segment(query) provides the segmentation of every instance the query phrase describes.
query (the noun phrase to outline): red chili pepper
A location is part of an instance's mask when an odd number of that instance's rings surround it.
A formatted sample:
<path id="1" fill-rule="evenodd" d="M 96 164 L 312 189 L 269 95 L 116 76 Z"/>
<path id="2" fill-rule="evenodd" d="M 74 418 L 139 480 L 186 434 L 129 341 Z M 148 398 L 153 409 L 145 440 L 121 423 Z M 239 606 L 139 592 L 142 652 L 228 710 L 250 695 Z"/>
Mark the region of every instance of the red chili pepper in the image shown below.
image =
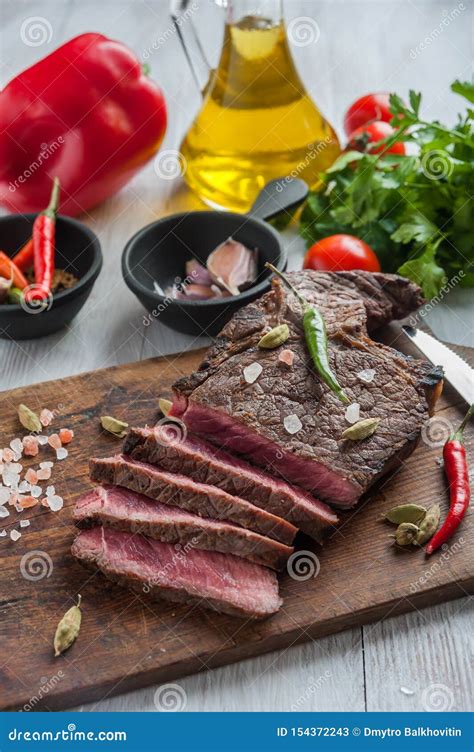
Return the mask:
<path id="1" fill-rule="evenodd" d="M 11 259 L 2 251 L 0 251 L 0 276 L 8 280 L 12 281 L 13 286 L 22 290 L 26 287 L 28 283 L 21 271 Z"/>
<path id="2" fill-rule="evenodd" d="M 43 212 L 36 217 L 33 226 L 33 242 L 35 286 L 27 291 L 25 295 L 26 301 L 43 300 L 50 296 L 54 271 L 55 243 L 55 229 L 60 187 L 59 180 L 55 177 L 49 205 Z"/>
<path id="3" fill-rule="evenodd" d="M 127 46 L 96 33 L 86 33 L 72 39 L 10 81 L 0 92 L 0 203 L 15 213 L 40 212 L 48 202 L 52 175 L 58 175 L 62 189 L 61 214 L 75 215 L 96 205 L 122 188 L 158 152 L 166 127 L 166 106 L 162 91 L 144 72 L 141 62 Z"/>
<path id="4" fill-rule="evenodd" d="M 457 431 L 450 436 L 443 449 L 444 469 L 449 484 L 450 496 L 450 508 L 446 520 L 427 545 L 425 549 L 427 554 L 431 554 L 450 538 L 459 525 L 469 507 L 470 497 L 470 491 L 467 458 L 463 440 L 463 432 L 466 425 L 474 413 L 474 405 L 471 405 Z"/>
<path id="5" fill-rule="evenodd" d="M 18 269 L 22 271 L 26 271 L 32 266 L 34 262 L 33 243 L 33 238 L 30 238 L 20 250 L 12 259 Z"/>

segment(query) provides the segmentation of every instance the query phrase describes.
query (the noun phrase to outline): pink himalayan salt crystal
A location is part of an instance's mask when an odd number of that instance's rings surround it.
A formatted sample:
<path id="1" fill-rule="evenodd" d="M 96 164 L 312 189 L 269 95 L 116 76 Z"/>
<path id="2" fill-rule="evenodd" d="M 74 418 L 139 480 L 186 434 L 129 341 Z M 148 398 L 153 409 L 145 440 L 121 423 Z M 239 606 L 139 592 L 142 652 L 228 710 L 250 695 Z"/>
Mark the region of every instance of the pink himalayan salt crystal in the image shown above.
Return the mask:
<path id="1" fill-rule="evenodd" d="M 15 454 L 12 449 L 8 448 L 4 448 L 3 453 L 3 461 L 7 463 L 12 462 L 13 462 Z"/>
<path id="2" fill-rule="evenodd" d="M 278 357 L 278 361 L 288 367 L 292 367 L 294 360 L 294 352 L 289 349 L 284 349 L 279 353 Z"/>
<path id="3" fill-rule="evenodd" d="M 21 508 L 21 509 L 25 509 L 30 508 L 38 504 L 38 499 L 35 498 L 31 496 L 23 496 L 18 499 L 18 503 Z"/>
<path id="4" fill-rule="evenodd" d="M 54 417 L 53 413 L 49 410 L 45 408 L 41 411 L 39 418 L 40 416 L 40 421 L 43 426 L 46 427 L 50 425 Z"/>
<path id="5" fill-rule="evenodd" d="M 71 442 L 74 437 L 74 432 L 70 429 L 65 428 L 61 428 L 59 432 L 59 436 L 61 441 L 63 445 L 65 445 Z"/>
<path id="6" fill-rule="evenodd" d="M 52 448 L 57 449 L 61 448 L 62 445 L 61 440 L 58 434 L 56 433 L 55 433 L 48 437 L 48 443 Z"/>
<path id="7" fill-rule="evenodd" d="M 33 468 L 29 468 L 25 474 L 25 479 L 28 483 L 32 484 L 36 484 L 38 479 L 37 473 Z"/>
<path id="8" fill-rule="evenodd" d="M 51 475 L 51 470 L 49 467 L 45 468 L 41 468 L 36 472 L 36 476 L 37 480 L 46 480 L 50 479 Z"/>
<path id="9" fill-rule="evenodd" d="M 32 436 L 25 436 L 23 439 L 23 447 L 24 455 L 33 457 L 37 455 L 39 451 L 39 446 L 37 438 Z"/>

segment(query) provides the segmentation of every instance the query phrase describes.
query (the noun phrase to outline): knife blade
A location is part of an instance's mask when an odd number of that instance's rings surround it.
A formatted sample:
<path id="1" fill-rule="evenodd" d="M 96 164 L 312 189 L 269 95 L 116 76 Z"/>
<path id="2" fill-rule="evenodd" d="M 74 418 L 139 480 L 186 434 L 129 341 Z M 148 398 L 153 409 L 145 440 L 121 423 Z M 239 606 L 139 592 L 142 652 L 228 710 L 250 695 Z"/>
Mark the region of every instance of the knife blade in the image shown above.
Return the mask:
<path id="1" fill-rule="evenodd" d="M 444 344 L 425 332 L 410 326 L 403 326 L 402 329 L 409 338 L 415 345 L 432 363 L 443 367 L 445 378 L 469 405 L 474 404 L 474 370 L 457 354 Z"/>

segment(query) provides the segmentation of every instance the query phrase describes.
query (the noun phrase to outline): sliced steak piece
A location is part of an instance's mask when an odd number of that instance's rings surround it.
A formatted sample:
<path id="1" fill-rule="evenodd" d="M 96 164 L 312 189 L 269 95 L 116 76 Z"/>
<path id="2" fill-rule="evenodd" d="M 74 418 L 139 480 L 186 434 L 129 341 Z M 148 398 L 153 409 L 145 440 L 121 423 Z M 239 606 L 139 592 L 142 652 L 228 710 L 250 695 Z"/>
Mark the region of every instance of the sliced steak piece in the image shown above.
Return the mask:
<path id="1" fill-rule="evenodd" d="M 203 518 L 175 507 L 162 504 L 127 489 L 115 486 L 98 486 L 84 495 L 77 501 L 73 515 L 76 525 L 87 527 L 97 524 L 132 533 L 140 533 L 157 540 L 182 546 L 235 555 L 261 565 L 278 570 L 283 569 L 293 549 L 279 542 L 231 523 Z"/>
<path id="2" fill-rule="evenodd" d="M 368 337 L 367 331 L 415 308 L 422 302 L 419 289 L 410 282 L 394 275 L 375 275 L 359 272 L 332 273 L 300 272 L 289 275 L 295 286 L 324 313 L 328 328 L 330 364 L 351 401 L 360 403 L 360 418 L 379 417 L 381 421 L 376 433 L 363 441 L 343 440 L 341 434 L 348 425 L 345 418 L 345 407 L 320 379 L 309 357 L 301 327 L 302 315 L 300 304 L 276 282 L 271 292 L 237 312 L 224 329 L 197 372 L 176 382 L 171 416 L 182 419 L 189 430 L 207 438 L 221 448 L 236 452 L 270 472 L 301 486 L 327 502 L 342 507 L 352 506 L 370 485 L 413 450 L 428 414 L 431 397 L 441 378 L 441 372 L 430 364 L 408 358 L 391 348 L 376 343 Z M 290 336 L 284 347 L 293 351 L 294 361 L 290 368 L 278 361 L 279 350 L 262 350 L 256 345 L 265 330 L 285 321 L 289 326 Z M 247 384 L 244 369 L 257 361 L 263 369 L 256 381 Z M 372 381 L 364 381 L 364 372 L 376 371 Z"/>
<path id="3" fill-rule="evenodd" d="M 228 614 L 249 618 L 265 618 L 277 611 L 282 603 L 278 593 L 277 575 L 269 569 L 253 564 L 235 556 L 193 549 L 178 553 L 173 545 L 108 528 L 98 527 L 80 532 L 72 546 L 72 555 L 86 565 L 99 570 L 113 581 L 140 593 L 147 592 L 153 598 L 198 605 Z"/>
<path id="4" fill-rule="evenodd" d="M 90 459 L 90 478 L 97 483 L 122 486 L 131 490 L 145 495 L 162 503 L 184 509 L 206 518 L 229 521 L 287 544 L 291 544 L 298 530 L 288 522 L 237 497 L 232 496 L 217 488 L 204 484 L 195 482 L 184 475 L 171 473 L 149 464 L 137 461 L 122 455 L 110 458 Z"/>
<path id="5" fill-rule="evenodd" d="M 136 459 L 155 464 L 168 471 L 182 473 L 197 482 L 215 486 L 231 494 L 247 500 L 271 513 L 288 520 L 304 532 L 320 542 L 324 532 L 337 524 L 338 518 L 328 507 L 300 488 L 296 488 L 275 477 L 268 474 L 196 437 L 188 435 L 176 440 L 175 432 L 167 430 L 168 424 L 164 423 L 154 428 L 137 428 L 130 431 L 124 443 L 124 452 Z"/>

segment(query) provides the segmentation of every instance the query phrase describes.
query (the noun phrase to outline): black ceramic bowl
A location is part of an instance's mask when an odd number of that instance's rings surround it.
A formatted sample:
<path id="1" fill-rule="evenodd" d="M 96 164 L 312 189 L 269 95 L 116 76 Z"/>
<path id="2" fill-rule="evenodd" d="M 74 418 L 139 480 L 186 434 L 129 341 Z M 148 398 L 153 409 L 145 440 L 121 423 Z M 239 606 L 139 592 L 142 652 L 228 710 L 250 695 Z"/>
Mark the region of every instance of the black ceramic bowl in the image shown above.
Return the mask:
<path id="1" fill-rule="evenodd" d="M 55 259 L 56 267 L 74 274 L 80 280 L 73 288 L 61 291 L 53 295 L 42 310 L 25 304 L 21 305 L 0 304 L 0 337 L 14 340 L 36 338 L 56 332 L 71 322 L 83 306 L 89 296 L 102 265 L 102 255 L 99 240 L 93 232 L 79 221 L 60 215 L 57 220 L 56 233 L 56 252 Z M 12 258 L 31 236 L 35 213 L 25 215 L 12 215 L 0 218 L 0 248 Z"/>
<path id="2" fill-rule="evenodd" d="M 269 290 L 271 273 L 265 267 L 265 262 L 270 262 L 282 271 L 286 266 L 286 253 L 282 247 L 279 233 L 263 221 L 254 217 L 228 212 L 198 211 L 171 215 L 148 225 L 133 236 L 126 245 L 122 259 L 122 270 L 126 284 L 150 313 L 150 321 L 156 319 L 181 332 L 192 334 L 214 335 L 219 331 L 237 309 Z M 194 257 L 205 266 L 209 254 L 230 236 L 251 249 L 258 248 L 258 275 L 256 284 L 237 296 L 200 301 L 185 301 L 172 299 L 154 291 L 154 280 L 164 292 L 177 278 L 185 278 L 185 262 Z"/>

